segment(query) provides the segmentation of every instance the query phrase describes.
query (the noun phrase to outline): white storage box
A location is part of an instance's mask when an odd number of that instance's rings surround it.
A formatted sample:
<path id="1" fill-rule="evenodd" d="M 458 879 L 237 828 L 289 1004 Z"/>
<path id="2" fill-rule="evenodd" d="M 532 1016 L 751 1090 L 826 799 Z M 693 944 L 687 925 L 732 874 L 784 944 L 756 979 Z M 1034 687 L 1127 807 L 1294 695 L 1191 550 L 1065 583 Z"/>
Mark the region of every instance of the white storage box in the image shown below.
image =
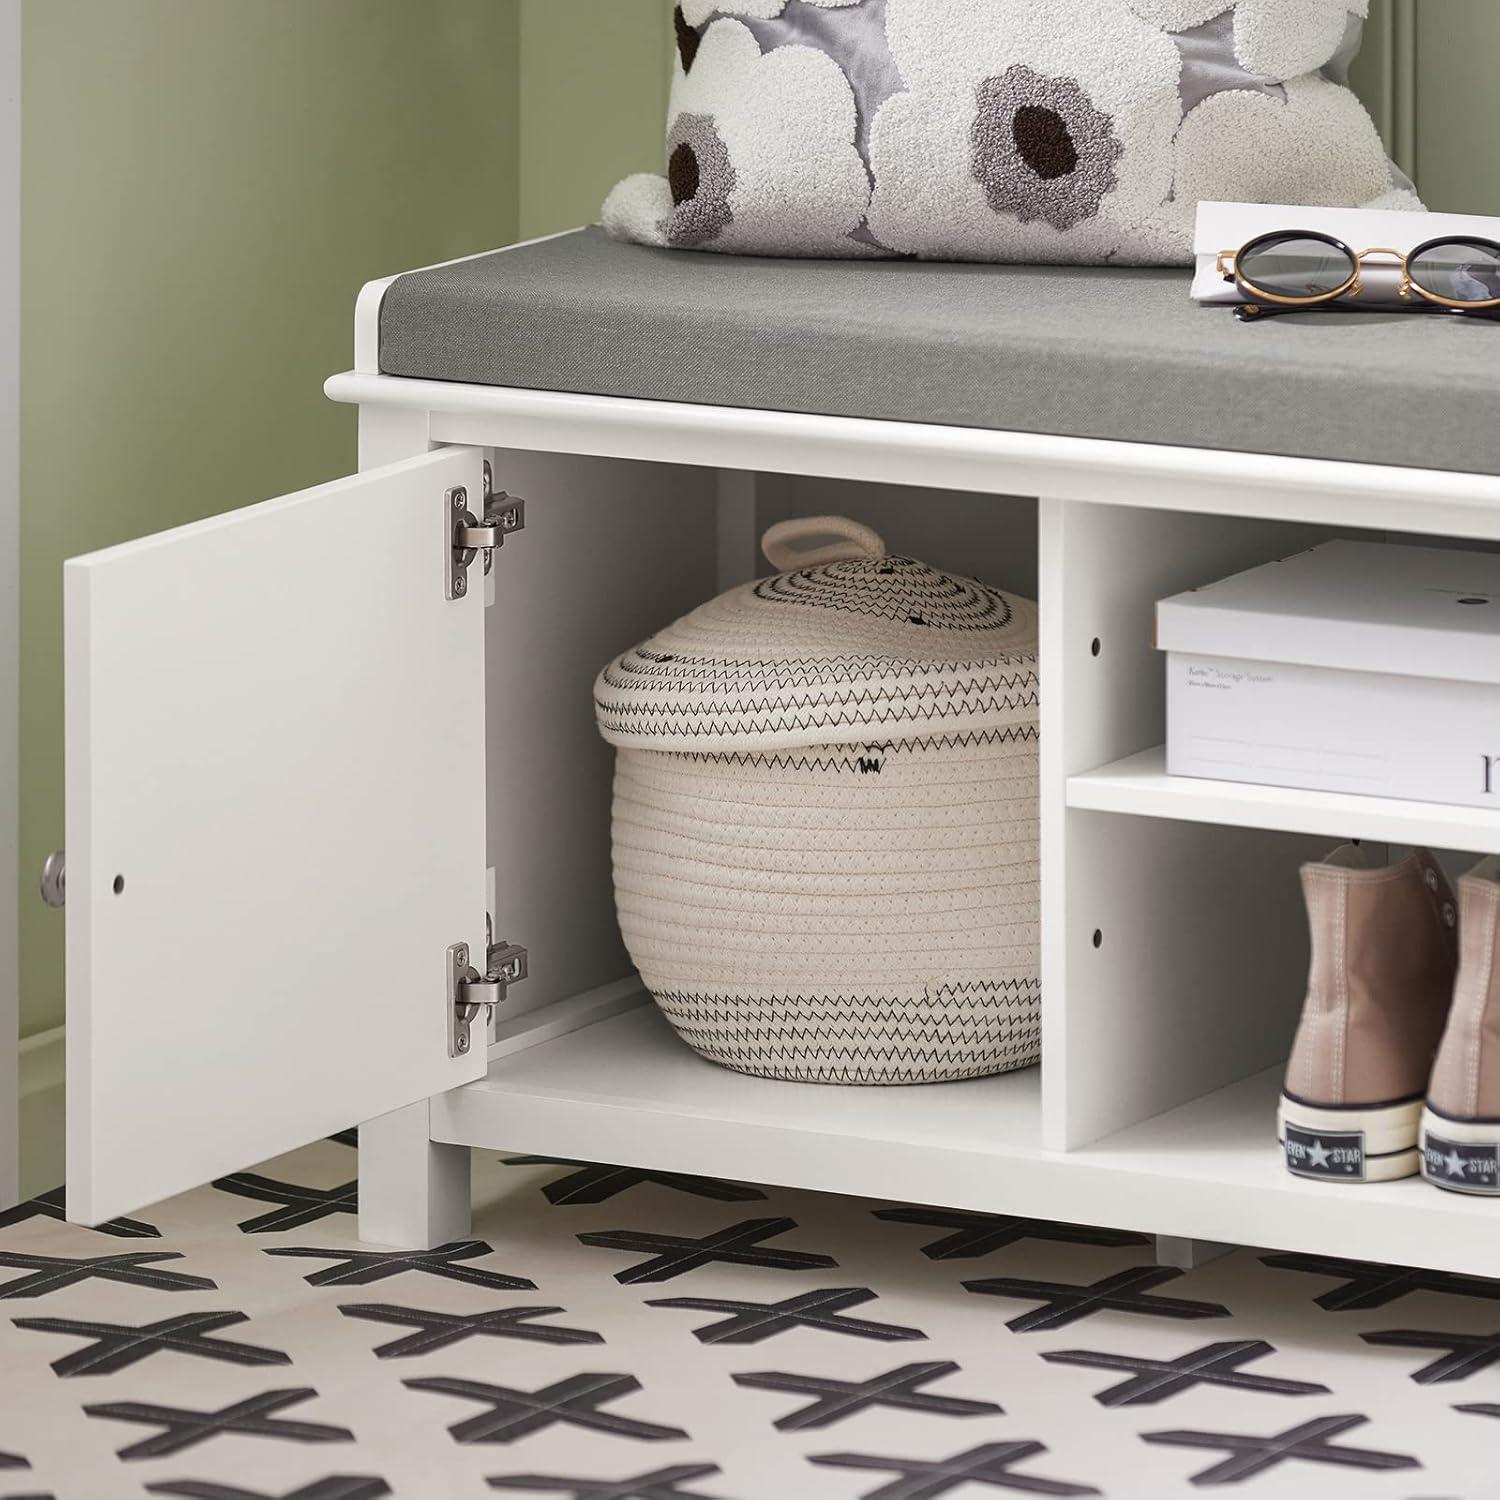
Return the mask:
<path id="1" fill-rule="evenodd" d="M 1167 653 L 1168 697 L 1167 761 L 1169 774 L 1485 807 L 1500 807 L 1500 555 L 1338 540 L 1162 602 L 1157 611 L 1157 645 Z"/>
<path id="2" fill-rule="evenodd" d="M 1036 608 L 1032 603 L 895 555 L 868 529 L 835 517 L 776 526 L 766 537 L 767 557 L 785 572 L 724 594 L 606 667 L 595 688 L 600 731 L 618 750 L 612 830 L 619 925 L 634 964 L 678 1034 L 704 1056 L 741 1072 L 792 1080 L 879 1084 L 939 1081 L 997 1073 L 1036 1062 L 1040 1045 Z"/>

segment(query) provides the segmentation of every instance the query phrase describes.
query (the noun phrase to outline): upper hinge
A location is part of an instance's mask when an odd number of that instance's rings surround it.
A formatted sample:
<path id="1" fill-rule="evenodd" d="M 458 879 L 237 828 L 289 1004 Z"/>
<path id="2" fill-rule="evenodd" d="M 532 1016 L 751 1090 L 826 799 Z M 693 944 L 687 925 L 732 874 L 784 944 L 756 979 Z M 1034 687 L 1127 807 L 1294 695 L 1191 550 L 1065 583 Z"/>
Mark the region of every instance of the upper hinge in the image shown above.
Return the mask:
<path id="1" fill-rule="evenodd" d="M 523 499 L 494 491 L 491 465 L 487 460 L 483 466 L 485 493 L 478 518 L 471 508 L 471 497 L 467 486 L 457 486 L 446 492 L 445 533 L 450 548 L 446 597 L 451 601 L 463 599 L 468 595 L 468 571 L 478 554 L 484 554 L 484 570 L 487 575 L 493 567 L 493 552 L 503 546 L 506 536 L 525 528 L 525 503 Z"/>
<path id="2" fill-rule="evenodd" d="M 484 975 L 472 965 L 469 945 L 463 943 L 451 945 L 447 951 L 447 1002 L 449 1033 L 449 1056 L 455 1058 L 467 1055 L 472 1047 L 472 1024 L 483 1010 L 488 1018 L 507 999 L 509 986 L 527 980 L 529 972 L 529 957 L 526 948 L 507 942 L 489 942 Z"/>

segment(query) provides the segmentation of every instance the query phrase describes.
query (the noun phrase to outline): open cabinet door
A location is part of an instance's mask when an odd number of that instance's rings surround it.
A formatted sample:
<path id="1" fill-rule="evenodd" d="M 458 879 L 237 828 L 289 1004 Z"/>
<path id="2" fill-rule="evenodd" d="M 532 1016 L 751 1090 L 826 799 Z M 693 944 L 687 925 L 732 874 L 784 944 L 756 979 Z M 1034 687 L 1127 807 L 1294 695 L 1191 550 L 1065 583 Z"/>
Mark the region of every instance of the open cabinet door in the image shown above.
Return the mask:
<path id="1" fill-rule="evenodd" d="M 485 950 L 484 588 L 449 601 L 451 489 L 465 486 L 472 507 L 484 494 L 481 453 L 451 448 L 72 561 L 66 565 L 68 1218 L 94 1224 L 482 1075 L 485 1047 L 450 1060 L 447 998 L 449 945 Z"/>

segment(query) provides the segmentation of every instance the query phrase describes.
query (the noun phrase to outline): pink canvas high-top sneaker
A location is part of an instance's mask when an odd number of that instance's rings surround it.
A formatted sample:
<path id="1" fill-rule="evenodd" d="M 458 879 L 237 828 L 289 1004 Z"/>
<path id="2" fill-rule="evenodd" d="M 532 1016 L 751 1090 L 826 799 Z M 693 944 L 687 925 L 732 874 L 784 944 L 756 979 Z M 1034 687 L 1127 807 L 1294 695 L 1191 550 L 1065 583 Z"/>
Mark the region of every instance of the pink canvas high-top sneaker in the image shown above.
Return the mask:
<path id="1" fill-rule="evenodd" d="M 1459 881 L 1460 959 L 1452 1007 L 1433 1072 L 1422 1120 L 1422 1171 L 1429 1181 L 1448 1190 L 1477 1194 L 1500 1195 L 1500 974 L 1496 961 L 1497 937 L 1500 933 L 1500 858 L 1489 858 Z"/>
<path id="2" fill-rule="evenodd" d="M 1279 1114 L 1280 1137 L 1290 1172 L 1322 1181 L 1351 1183 L 1384 1181 L 1415 1174 L 1420 1166 L 1419 1131 L 1432 1064 L 1451 1006 L 1457 961 L 1457 907 L 1450 885 L 1432 855 L 1422 850 L 1391 866 L 1371 870 L 1359 848 L 1346 847 L 1301 871 L 1312 939 L 1308 994 L 1289 1064 Z"/>

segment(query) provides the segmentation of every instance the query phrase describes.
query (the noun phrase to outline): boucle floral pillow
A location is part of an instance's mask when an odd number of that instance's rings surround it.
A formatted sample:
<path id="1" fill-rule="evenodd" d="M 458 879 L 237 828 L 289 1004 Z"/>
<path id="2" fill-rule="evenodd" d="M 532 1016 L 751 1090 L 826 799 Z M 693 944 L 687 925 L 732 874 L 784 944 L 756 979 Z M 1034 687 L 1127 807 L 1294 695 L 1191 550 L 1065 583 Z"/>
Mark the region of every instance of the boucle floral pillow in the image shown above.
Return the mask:
<path id="1" fill-rule="evenodd" d="M 1137 264 L 1188 263 L 1196 204 L 1202 199 L 1336 206 L 1421 207 L 1409 185 L 1391 166 L 1369 116 L 1346 84 L 1369 0 L 703 0 L 683 0 L 675 14 L 678 59 L 669 111 L 666 176 L 640 175 L 621 182 L 604 205 L 604 226 L 616 237 L 648 244 L 736 253 Z"/>

